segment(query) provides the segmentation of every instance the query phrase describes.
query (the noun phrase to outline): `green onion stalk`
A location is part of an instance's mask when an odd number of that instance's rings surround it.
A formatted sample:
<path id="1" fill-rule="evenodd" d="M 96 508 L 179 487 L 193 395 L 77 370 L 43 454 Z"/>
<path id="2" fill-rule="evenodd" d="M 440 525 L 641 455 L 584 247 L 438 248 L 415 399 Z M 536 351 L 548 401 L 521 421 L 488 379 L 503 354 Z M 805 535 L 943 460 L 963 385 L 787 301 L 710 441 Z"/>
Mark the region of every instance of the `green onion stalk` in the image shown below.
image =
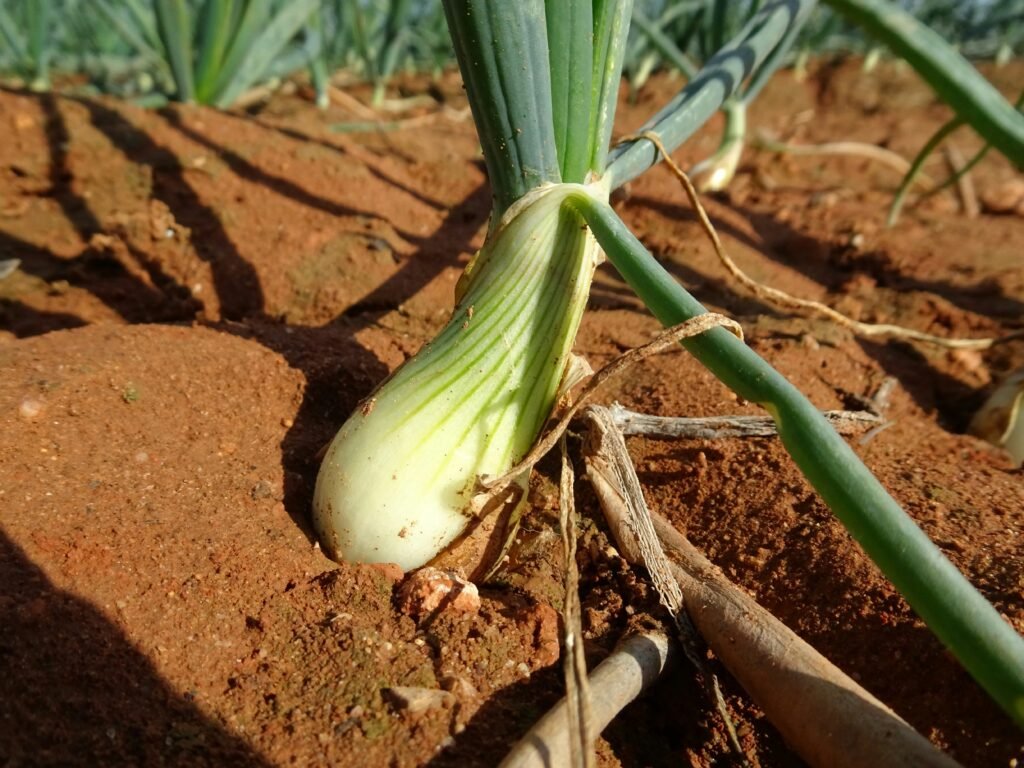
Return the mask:
<path id="1" fill-rule="evenodd" d="M 802 25 L 791 25 L 761 65 L 755 71 L 747 83 L 739 89 L 738 94 L 725 100 L 721 108 L 724 118 L 724 127 L 719 147 L 713 155 L 692 168 L 690 174 L 698 190 L 702 192 L 723 192 L 732 181 L 740 165 L 746 141 L 748 108 L 772 77 L 788 58 L 801 30 Z"/>
<path id="2" fill-rule="evenodd" d="M 340 561 L 393 562 L 408 570 L 425 564 L 463 533 L 473 517 L 473 497 L 480 475 L 503 476 L 531 449 L 558 399 L 594 270 L 603 252 L 661 323 L 672 325 L 707 311 L 659 265 L 608 204 L 609 191 L 636 177 L 661 160 L 655 145 L 645 138 L 609 149 L 631 3 L 608 0 L 444 0 L 444 7 L 495 197 L 488 237 L 459 282 L 453 316 L 438 336 L 388 378 L 344 424 L 325 455 L 314 493 L 313 522 L 326 552 Z M 783 443 L 810 483 L 918 614 L 1007 712 L 1024 726 L 1024 642 L 913 522 L 806 397 L 741 341 L 721 328 L 685 341 L 683 345 L 739 396 L 763 406 L 776 422 Z M 672 151 L 696 131 L 793 37 L 815 5 L 813 0 L 768 1 L 689 81 L 679 94 L 643 126 Z"/>

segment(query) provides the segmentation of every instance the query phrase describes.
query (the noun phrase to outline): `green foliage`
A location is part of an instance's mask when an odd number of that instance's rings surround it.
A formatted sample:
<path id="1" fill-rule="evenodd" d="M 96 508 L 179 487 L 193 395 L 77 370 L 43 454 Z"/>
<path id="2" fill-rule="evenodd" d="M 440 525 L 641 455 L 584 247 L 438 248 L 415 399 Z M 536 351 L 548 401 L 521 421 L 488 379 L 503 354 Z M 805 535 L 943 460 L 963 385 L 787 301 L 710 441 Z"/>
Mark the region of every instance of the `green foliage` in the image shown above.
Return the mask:
<path id="1" fill-rule="evenodd" d="M 1018 166 L 1024 166 L 1024 118 L 961 56 L 938 34 L 906 12 L 883 0 L 825 0 L 833 7 L 857 23 L 913 66 L 921 76 L 956 112 L 961 119 L 968 123 L 985 139 L 996 147 Z"/>
<path id="2" fill-rule="evenodd" d="M 400 68 L 438 72 L 451 63 L 453 54 L 440 0 L 326 0 L 322 7 L 325 47 L 325 60 L 328 67 L 348 69 L 374 85 L 373 103 L 378 106 L 383 100 L 387 82 Z"/>
<path id="3" fill-rule="evenodd" d="M 52 51 L 51 18 L 52 0 L 23 0 L 0 5 L 0 39 L 5 44 L 6 54 L 4 61 L 9 69 L 30 80 L 33 89 L 44 90 L 49 88 L 49 76 Z"/>
<path id="4" fill-rule="evenodd" d="M 300 31 L 319 6 L 319 0 L 171 0 L 154 0 L 153 6 L 160 43 L 174 80 L 174 96 L 178 101 L 206 103 L 221 107 L 229 106 L 245 91 L 267 75 L 276 59 L 285 54 L 289 46 L 301 46 L 297 39 Z M 144 36 L 144 29 L 138 27 L 140 17 L 130 18 L 124 8 L 107 7 L 106 13 L 119 18 L 118 29 L 130 30 L 125 38 L 136 47 Z"/>
<path id="5" fill-rule="evenodd" d="M 630 87 L 634 90 L 641 87 L 651 73 L 662 68 L 678 71 L 691 78 L 695 65 L 704 63 L 756 13 L 767 4 L 762 0 L 637 0 L 634 16 L 634 26 L 624 67 Z M 935 32 L 967 58 L 1004 60 L 1024 52 L 1024 0 L 995 0 L 991 2 L 973 2 L 962 0 L 893 0 L 884 3 L 887 8 L 912 16 Z M 879 55 L 882 49 L 869 31 L 841 15 L 827 2 L 812 12 L 803 27 L 795 32 L 791 45 L 783 46 L 784 55 L 775 67 L 803 61 L 809 56 L 848 53 Z"/>

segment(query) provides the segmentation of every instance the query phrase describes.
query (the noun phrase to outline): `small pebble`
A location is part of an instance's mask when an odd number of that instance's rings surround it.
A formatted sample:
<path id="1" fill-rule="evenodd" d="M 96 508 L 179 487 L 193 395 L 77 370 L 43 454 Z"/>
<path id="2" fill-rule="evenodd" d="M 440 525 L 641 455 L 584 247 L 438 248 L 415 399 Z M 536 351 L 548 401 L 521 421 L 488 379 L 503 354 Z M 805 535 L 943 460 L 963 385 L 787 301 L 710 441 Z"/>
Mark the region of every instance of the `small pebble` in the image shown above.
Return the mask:
<path id="1" fill-rule="evenodd" d="M 416 714 L 435 709 L 440 709 L 455 703 L 455 696 L 449 692 L 430 688 L 406 686 L 395 686 L 384 690 L 385 694 L 396 708 Z"/>
<path id="2" fill-rule="evenodd" d="M 470 700 L 478 698 L 479 692 L 473 684 L 468 680 L 462 677 L 454 676 L 447 676 L 441 680 L 442 687 L 447 691 L 451 692 L 460 700 Z"/>
<path id="3" fill-rule="evenodd" d="M 456 575 L 447 573 L 435 568 L 425 567 L 409 575 L 399 590 L 398 602 L 400 610 L 416 619 L 422 618 L 441 608 L 459 613 L 474 614 L 479 610 L 481 604 L 478 590 L 474 584 Z"/>
<path id="4" fill-rule="evenodd" d="M 20 260 L 16 258 L 12 258 L 10 259 L 6 259 L 0 260 L 0 281 L 14 273 L 20 265 Z"/>
<path id="5" fill-rule="evenodd" d="M 24 419 L 32 420 L 39 416 L 44 411 L 44 403 L 39 399 L 32 397 L 25 397 L 21 402 L 19 406 L 19 415 Z"/>
<path id="6" fill-rule="evenodd" d="M 258 500 L 268 498 L 273 494 L 273 488 L 270 483 L 264 480 L 260 480 L 255 484 L 251 490 L 251 496 L 254 500 Z"/>
<path id="7" fill-rule="evenodd" d="M 1001 214 L 1020 213 L 1021 207 L 1024 203 L 1024 180 L 1018 179 L 1012 179 L 992 188 L 986 189 L 981 195 L 982 206 L 987 212 Z"/>

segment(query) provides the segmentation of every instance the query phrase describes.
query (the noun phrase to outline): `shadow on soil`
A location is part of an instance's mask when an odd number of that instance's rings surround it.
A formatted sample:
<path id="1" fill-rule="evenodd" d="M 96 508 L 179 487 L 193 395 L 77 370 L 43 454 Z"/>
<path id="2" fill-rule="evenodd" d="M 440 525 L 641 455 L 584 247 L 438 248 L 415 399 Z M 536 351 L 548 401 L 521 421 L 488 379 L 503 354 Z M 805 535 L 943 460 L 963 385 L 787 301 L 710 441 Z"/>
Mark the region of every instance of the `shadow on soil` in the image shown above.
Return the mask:
<path id="1" fill-rule="evenodd" d="M 46 249 L 25 242 L 7 233 L 0 232 L 0 246 L 4 253 L 19 258 L 22 273 L 53 286 L 63 283 L 85 289 L 128 322 L 163 322 L 193 319 L 199 307 L 186 288 L 161 271 L 158 265 L 144 253 L 118 237 L 108 237 L 103 226 L 88 205 L 88 201 L 74 190 L 74 176 L 68 164 L 68 150 L 71 138 L 58 100 L 50 93 L 36 97 L 46 120 L 44 128 L 49 153 L 48 188 L 39 194 L 54 200 L 86 246 L 78 256 L 70 259 L 58 257 Z M 4 316 L 17 336 L 82 325 L 83 321 L 72 315 L 40 317 L 29 307 L 11 297 L 4 299 Z M 148 284 L 125 268 L 126 261 L 137 265 L 149 278 Z M 44 321 L 37 327 L 32 324 L 37 320 Z"/>
<path id="2" fill-rule="evenodd" d="M 0 698 L 3 702 L 0 724 L 0 754 L 7 765 L 67 764 L 72 755 L 77 765 L 207 765 L 270 766 L 261 756 L 168 687 L 150 661 L 137 651 L 119 628 L 88 603 L 58 588 L 0 531 L 0 685 Z"/>
<path id="3" fill-rule="evenodd" d="M 758 235 L 757 239 L 722 221 L 714 222 L 719 230 L 777 263 L 800 272 L 830 291 L 836 291 L 855 274 L 867 274 L 881 286 L 897 290 L 931 292 L 944 298 L 963 310 L 1000 320 L 1024 315 L 1024 304 L 1001 293 L 999 288 L 984 283 L 969 287 L 957 287 L 941 281 L 924 281 L 903 276 L 878 254 L 836 254 L 828 243 L 803 234 L 768 214 L 733 205 L 733 209 L 748 219 Z M 865 353 L 882 366 L 886 373 L 898 379 L 920 408 L 929 412 L 938 411 L 942 427 L 954 432 L 963 432 L 974 412 L 983 402 L 984 393 L 939 370 L 913 344 L 897 341 L 879 342 L 857 337 L 856 341 Z M 703 301 L 716 303 L 733 314 L 761 314 L 781 316 L 782 312 L 737 292 L 738 287 L 730 281 L 709 278 L 672 260 L 663 263 Z M 642 197 L 633 200 L 673 220 L 697 222 L 693 212 L 679 205 Z"/>
<path id="4" fill-rule="evenodd" d="M 972 416 L 983 403 L 985 396 L 985 390 L 975 388 L 939 370 L 929 362 L 927 358 L 911 344 L 899 341 L 877 342 L 862 338 L 856 338 L 856 342 L 866 354 L 881 366 L 887 375 L 895 377 L 920 408 L 927 412 L 937 412 L 940 426 L 954 433 L 962 433 L 966 431 Z"/>
<path id="5" fill-rule="evenodd" d="M 191 229 L 197 256 L 209 264 L 224 320 L 209 327 L 256 341 L 278 353 L 307 377 L 304 400 L 282 444 L 285 467 L 285 507 L 297 525 L 313 540 L 308 515 L 319 452 L 354 408 L 389 371 L 355 339 L 357 332 L 378 323 L 383 316 L 413 296 L 448 267 L 457 265 L 490 211 L 490 191 L 483 183 L 450 211 L 436 233 L 422 237 L 405 237 L 418 248 L 393 275 L 334 320 L 320 327 L 288 326 L 267 315 L 258 273 L 238 250 L 216 213 L 204 204 L 187 179 L 180 159 L 117 111 L 96 100 L 79 99 L 93 125 L 131 162 L 152 170 L 153 197 L 166 205 L 176 221 Z M 88 290 L 129 322 L 195 321 L 199 304 L 180 300 L 189 290 L 160 273 L 143 254 L 134 249 L 123 255 L 148 270 L 156 290 L 133 278 L 118 259 L 91 245 L 78 259 L 66 260 L 19 241 L 11 244 L 27 272 L 43 280 L 65 279 Z M 104 229 L 85 199 L 72 191 L 73 176 L 67 165 L 68 130 L 54 97 L 40 96 L 47 117 L 51 159 L 51 192 L 86 243 Z M 264 170 L 186 126 L 174 108 L 159 113 L 169 127 L 218 155 L 238 176 L 298 202 L 335 215 L 362 215 Z M 33 318 L 24 306 L 7 303 L 3 310 L 18 317 L 26 335 L 33 321 L 46 321 L 45 330 L 83 324 L 78 318 Z"/>
<path id="6" fill-rule="evenodd" d="M 709 747 L 715 741 L 706 726 L 709 715 L 703 696 L 688 669 L 677 665 L 667 670 L 662 679 L 625 709 L 601 734 L 611 751 L 622 765 L 657 765 L 664 761 L 666 754 L 680 755 L 687 744 L 703 744 Z M 491 696 L 468 723 L 453 745 L 429 762 L 430 768 L 483 768 L 498 765 L 514 746 L 564 695 L 561 667 L 557 664 L 535 674 L 530 680 L 506 687 L 497 695 Z M 545 765 L 555 766 L 543 745 L 536 743 L 536 749 Z M 644 722 L 643 738 L 638 738 L 636 722 Z"/>
<path id="7" fill-rule="evenodd" d="M 773 215 L 727 201 L 729 208 L 744 217 L 755 231 L 756 238 L 719 219 L 714 221 L 715 227 L 721 232 L 786 268 L 797 270 L 829 291 L 836 291 L 855 274 L 862 274 L 872 278 L 879 287 L 900 291 L 930 293 L 941 297 L 963 310 L 998 320 L 1016 319 L 1024 315 L 1024 302 L 1004 294 L 998 285 L 988 282 L 967 286 L 958 286 L 941 280 L 924 280 L 904 274 L 878 251 L 859 252 L 844 245 L 823 241 L 801 232 Z M 667 202 L 646 196 L 638 196 L 630 199 L 630 204 L 640 204 L 671 220 L 697 222 L 693 212 L 682 204 Z"/>
<path id="8" fill-rule="evenodd" d="M 175 220 L 193 231 L 192 243 L 198 256 L 210 265 L 215 289 L 220 302 L 222 315 L 229 320 L 237 320 L 253 314 L 261 314 L 264 308 L 264 296 L 256 270 L 239 252 L 225 230 L 218 216 L 203 203 L 185 176 L 183 164 L 174 153 L 158 144 L 147 134 L 139 129 L 118 112 L 96 101 L 83 99 L 78 102 L 87 109 L 94 127 L 101 132 L 134 164 L 151 167 L 153 175 L 153 196 L 165 203 L 174 215 Z"/>

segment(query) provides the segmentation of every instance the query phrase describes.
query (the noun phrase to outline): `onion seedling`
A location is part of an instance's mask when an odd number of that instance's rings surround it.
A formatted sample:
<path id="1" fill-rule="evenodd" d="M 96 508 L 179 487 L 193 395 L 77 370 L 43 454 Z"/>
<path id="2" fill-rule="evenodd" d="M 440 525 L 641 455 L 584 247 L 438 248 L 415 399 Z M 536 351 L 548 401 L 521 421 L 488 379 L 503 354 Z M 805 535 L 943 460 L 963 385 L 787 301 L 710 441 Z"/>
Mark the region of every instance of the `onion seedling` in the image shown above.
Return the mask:
<path id="1" fill-rule="evenodd" d="M 9 49 L 14 70 L 29 79 L 30 88 L 39 91 L 49 90 L 50 84 L 50 61 L 52 53 L 51 0 L 25 0 L 13 8 L 11 3 L 0 5 L 0 37 Z"/>
<path id="2" fill-rule="evenodd" d="M 652 141 L 641 139 L 608 149 L 631 3 L 606 0 L 445 0 L 444 6 L 494 193 L 492 224 L 486 242 L 460 281 L 455 312 L 440 334 L 382 384 L 342 428 L 330 446 L 317 479 L 312 519 L 326 552 L 337 559 L 397 563 L 408 569 L 424 564 L 458 536 L 471 521 L 474 488 L 480 474 L 504 474 L 529 450 L 556 402 L 600 247 L 660 322 L 670 326 L 706 312 L 645 249 L 607 203 L 609 191 L 638 176 L 661 159 Z M 682 344 L 741 397 L 764 407 L 773 418 L 784 446 L 827 504 L 919 615 L 1011 716 L 1024 725 L 1024 642 L 912 521 L 805 396 L 729 331 L 718 327 Z M 734 38 L 707 61 L 681 92 L 644 126 L 671 150 L 693 134 L 809 15 L 814 0 L 778 0 L 764 4 Z"/>
<path id="3" fill-rule="evenodd" d="M 96 0 L 97 7 L 130 46 L 148 59 L 163 58 L 161 68 L 171 72 L 174 98 L 179 101 L 207 104 L 223 108 L 229 106 L 249 88 L 272 73 L 274 63 L 289 47 L 320 4 L 320 0 L 290 0 L 283 2 L 267 0 L 153 0 L 152 10 L 130 1 L 123 6 L 104 0 Z M 311 55 L 297 43 L 299 60 L 293 69 L 307 64 Z"/>

